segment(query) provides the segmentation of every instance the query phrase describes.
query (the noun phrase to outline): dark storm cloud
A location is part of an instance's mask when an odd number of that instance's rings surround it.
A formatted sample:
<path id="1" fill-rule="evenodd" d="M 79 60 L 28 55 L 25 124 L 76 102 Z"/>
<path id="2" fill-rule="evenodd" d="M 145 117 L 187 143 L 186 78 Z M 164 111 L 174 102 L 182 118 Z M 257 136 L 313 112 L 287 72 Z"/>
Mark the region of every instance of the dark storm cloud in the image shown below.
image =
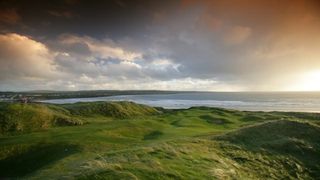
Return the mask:
<path id="1" fill-rule="evenodd" d="M 18 23 L 21 19 L 21 18 L 15 9 L 1 9 L 0 12 L 0 21 L 3 23 L 10 24 L 14 24 Z"/>
<path id="2" fill-rule="evenodd" d="M 36 0 L 26 1 L 12 0 L 10 1 L 2 1 L 0 4 L 1 9 L 17 9 L 19 14 L 23 17 L 24 24 L 30 28 L 30 30 L 15 27 L 11 30 L 22 32 L 23 34 L 27 33 L 36 37 L 43 36 L 54 37 L 63 33 L 73 33 L 81 35 L 89 35 L 98 38 L 109 36 L 113 38 L 116 38 L 135 35 L 136 36 L 141 36 L 141 32 L 146 28 L 148 22 L 152 20 L 154 11 L 158 9 L 164 9 L 178 3 L 175 1 L 147 1 L 113 0 L 101 1 L 97 0 L 91 1 L 86 1 L 82 0 L 70 2 L 65 0 L 49 1 Z"/>

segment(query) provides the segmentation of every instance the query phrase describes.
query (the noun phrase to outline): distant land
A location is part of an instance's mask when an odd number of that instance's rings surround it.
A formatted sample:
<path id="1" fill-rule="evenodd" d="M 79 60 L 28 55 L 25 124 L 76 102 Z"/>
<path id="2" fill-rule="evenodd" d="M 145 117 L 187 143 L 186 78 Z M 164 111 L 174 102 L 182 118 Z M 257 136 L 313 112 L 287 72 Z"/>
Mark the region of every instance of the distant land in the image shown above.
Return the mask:
<path id="1" fill-rule="evenodd" d="M 35 90 L 33 91 L 0 91 L 0 101 L 18 101 L 22 98 L 27 98 L 31 101 L 36 100 L 57 99 L 78 98 L 99 97 L 111 96 L 120 95 L 129 95 L 150 94 L 169 94 L 183 92 L 193 92 L 191 91 L 171 91 L 149 90 L 91 90 L 69 91 L 65 91 L 43 90 Z"/>

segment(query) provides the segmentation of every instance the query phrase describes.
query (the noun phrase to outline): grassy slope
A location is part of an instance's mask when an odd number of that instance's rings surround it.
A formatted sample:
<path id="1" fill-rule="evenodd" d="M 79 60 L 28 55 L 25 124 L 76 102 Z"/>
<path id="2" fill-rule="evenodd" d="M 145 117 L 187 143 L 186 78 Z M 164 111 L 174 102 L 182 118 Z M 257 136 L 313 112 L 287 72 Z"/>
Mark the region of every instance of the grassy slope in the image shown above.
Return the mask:
<path id="1" fill-rule="evenodd" d="M 56 106 L 51 106 L 39 104 L 31 104 L 9 103 L 0 103 L 0 134 L 14 133 L 25 132 L 31 132 L 37 130 L 47 129 L 53 126 L 74 125 L 81 125 L 82 121 L 70 115 L 70 113 L 64 109 Z"/>
<path id="2" fill-rule="evenodd" d="M 116 118 L 129 118 L 134 116 L 149 115 L 160 113 L 157 110 L 151 107 L 143 105 L 132 103 L 134 102 L 99 102 L 91 103 L 81 102 L 79 103 L 72 104 L 68 104 L 60 105 L 64 108 L 68 110 L 73 114 L 83 116 L 101 115 L 104 116 Z"/>
<path id="3" fill-rule="evenodd" d="M 148 115 L 160 113 L 155 109 L 147 106 L 136 104 L 129 102 L 112 102 L 108 103 L 104 102 L 96 102 L 94 103 L 80 103 L 59 105 L 31 104 L 9 103 L 0 103 L 0 134 L 14 133 L 21 132 L 29 132 L 46 129 L 55 126 L 81 125 L 87 120 L 82 117 L 99 116 L 115 118 L 125 118 L 144 115 Z"/>
<path id="4" fill-rule="evenodd" d="M 110 178 L 145 179 L 152 177 L 162 179 L 193 179 L 216 178 L 264 179 L 268 178 L 311 179 L 319 176 L 320 169 L 319 165 L 320 153 L 319 141 L 316 137 L 320 136 L 317 114 L 278 113 L 246 112 L 202 107 L 185 110 L 167 110 L 161 113 L 153 108 L 126 102 L 114 103 L 99 103 L 81 103 L 57 106 L 40 105 L 49 109 L 81 120 L 86 123 L 81 126 L 72 126 L 48 128 L 44 130 L 21 134 L 11 135 L 3 135 L 0 139 L 0 177 L 21 177 L 33 179 L 54 178 L 106 179 Z"/>
<path id="5" fill-rule="evenodd" d="M 244 150 L 256 153 L 272 154 L 274 156 L 283 157 L 287 157 L 290 159 L 284 164 L 291 168 L 289 171 L 295 178 L 302 174 L 308 174 L 313 177 L 320 177 L 320 128 L 319 126 L 309 122 L 281 120 L 269 122 L 241 129 L 216 138 L 239 146 Z M 301 174 L 297 174 L 298 171 Z"/>

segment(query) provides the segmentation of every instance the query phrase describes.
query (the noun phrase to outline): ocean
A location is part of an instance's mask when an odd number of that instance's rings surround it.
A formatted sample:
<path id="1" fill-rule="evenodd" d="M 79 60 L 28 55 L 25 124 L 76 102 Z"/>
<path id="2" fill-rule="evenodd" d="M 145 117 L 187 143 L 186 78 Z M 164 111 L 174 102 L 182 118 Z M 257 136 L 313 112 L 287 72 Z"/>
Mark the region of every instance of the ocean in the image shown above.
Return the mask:
<path id="1" fill-rule="evenodd" d="M 307 112 L 320 112 L 320 92 L 198 92 L 186 93 L 180 92 L 182 93 L 168 94 L 136 95 L 125 95 L 104 97 L 84 98 L 60 99 L 44 100 L 40 102 L 59 104 L 81 102 L 106 101 L 130 101 L 151 106 L 172 109 L 183 109 L 198 106 L 218 107 L 241 110 L 254 111 L 284 111 Z"/>

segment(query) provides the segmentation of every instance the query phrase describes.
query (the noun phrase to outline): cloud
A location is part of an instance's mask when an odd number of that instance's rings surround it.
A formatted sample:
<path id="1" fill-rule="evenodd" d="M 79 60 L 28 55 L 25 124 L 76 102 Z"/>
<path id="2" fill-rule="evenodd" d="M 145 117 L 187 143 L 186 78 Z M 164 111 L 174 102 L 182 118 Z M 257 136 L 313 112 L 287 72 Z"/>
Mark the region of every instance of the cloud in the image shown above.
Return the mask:
<path id="1" fill-rule="evenodd" d="M 169 80 L 174 79 L 178 79 L 185 78 L 185 76 L 180 71 L 182 65 L 180 64 L 175 63 L 171 60 L 167 59 L 155 59 L 149 63 L 146 63 L 142 68 L 142 72 L 146 75 L 155 79 L 168 81 Z"/>
<path id="2" fill-rule="evenodd" d="M 10 54 L 5 49 L 9 43 L 1 43 L 1 63 L 13 71 L 2 69 L 1 80 L 1 87 L 5 87 L 3 82 L 18 78 L 21 85 L 33 87 L 42 87 L 81 89 L 102 89 L 147 88 L 189 89 L 201 87 L 205 90 L 283 90 L 298 77 L 308 71 L 320 69 L 319 53 L 320 39 L 317 35 L 320 30 L 320 19 L 319 2 L 315 0 L 284 0 L 280 2 L 276 0 L 265 1 L 247 0 L 220 1 L 200 0 L 184 0 L 167 3 L 150 3 L 143 11 L 140 5 L 134 6 L 130 3 L 125 1 L 125 6 L 116 3 L 108 10 L 107 4 L 98 3 L 93 6 L 97 11 L 92 15 L 82 10 L 87 4 L 80 1 L 67 11 L 74 10 L 79 16 L 79 22 L 71 23 L 64 18 L 56 18 L 52 16 L 65 16 L 54 12 L 47 19 L 55 28 L 49 29 L 41 25 L 43 18 L 36 19 L 32 24 L 33 29 L 30 37 L 19 35 L 33 44 L 40 44 L 41 50 L 35 51 L 32 45 L 24 44 L 25 51 L 31 54 L 21 53 L 22 49 L 18 42 L 10 41 L 16 48 L 11 48 Z M 7 65 L 3 62 L 5 58 L 12 59 L 22 65 Z M 39 69 L 34 66 L 41 60 L 45 64 Z M 51 75 L 43 74 L 41 68 L 51 73 Z M 35 77 L 45 79 L 45 81 L 35 81 Z M 27 61 L 34 65 L 28 66 L 22 61 Z M 7 25 L 6 29 L 10 32 L 11 25 Z M 48 16 L 48 8 L 43 11 Z M 17 33 L 25 30 L 17 28 Z M 53 6 L 49 9 L 60 9 Z M 29 26 L 28 22 L 22 22 Z"/>
<path id="3" fill-rule="evenodd" d="M 72 35 L 67 38 L 62 37 L 50 42 L 50 47 L 44 44 L 28 37 L 21 35 L 12 33 L 0 35 L 0 78 L 1 85 L 0 90 L 13 88 L 18 89 L 66 89 L 70 90 L 83 89 L 105 88 L 112 89 L 127 89 L 138 88 L 143 89 L 152 88 L 148 84 L 157 82 L 163 85 L 169 80 L 173 78 L 179 77 L 179 69 L 180 65 L 175 63 L 168 59 L 162 59 L 155 56 L 151 56 L 146 59 L 142 56 L 143 52 L 136 52 L 128 51 L 121 47 L 111 40 L 106 39 L 101 41 L 90 37 L 84 37 Z"/>
<path id="4" fill-rule="evenodd" d="M 247 27 L 239 26 L 233 26 L 224 36 L 224 40 L 226 44 L 235 45 L 240 44 L 247 40 L 251 34 L 252 32 L 251 28 Z"/>
<path id="5" fill-rule="evenodd" d="M 55 68 L 53 58 L 45 45 L 39 42 L 33 40 L 25 36 L 20 35 L 12 33 L 10 34 L 6 34 L 0 35 L 0 79 L 3 80 L 28 79 L 45 79 L 56 75 L 55 72 Z"/>
<path id="6" fill-rule="evenodd" d="M 99 41 L 90 37 L 86 36 L 85 37 L 81 37 L 73 35 L 64 35 L 60 37 L 60 42 L 63 44 L 70 45 L 74 45 L 76 44 L 86 46 L 92 52 L 95 57 L 107 59 L 110 58 L 128 61 L 132 61 L 134 60 L 142 57 L 142 54 L 135 52 L 133 52 L 127 51 L 122 48 L 117 46 L 112 40 L 108 39 L 102 40 L 104 41 Z"/>
<path id="7" fill-rule="evenodd" d="M 51 10 L 47 12 L 49 13 L 49 14 L 56 17 L 61 17 L 69 19 L 73 18 L 75 15 L 73 12 L 65 10 L 59 10 L 61 11 L 57 10 Z"/>
<path id="8" fill-rule="evenodd" d="M 84 37 L 73 35 L 62 35 L 54 45 L 50 45 L 57 51 L 56 56 L 56 61 L 60 70 L 64 72 L 72 72 L 78 74 L 85 73 L 86 75 L 91 77 L 104 76 L 123 79 L 144 79 L 142 78 L 165 79 L 176 78 L 181 76 L 179 69 L 181 65 L 167 58 L 162 58 L 157 54 L 151 53 L 148 51 L 134 50 L 124 41 L 117 43 L 109 39 L 98 40 L 88 36 Z"/>
<path id="9" fill-rule="evenodd" d="M 18 23 L 21 19 L 20 15 L 17 13 L 16 9 L 0 9 L 0 21 L 8 24 L 14 24 Z"/>
<path id="10" fill-rule="evenodd" d="M 0 35 L 0 80 L 1 84 L 0 89 L 5 90 L 11 89 L 20 90 L 45 89 L 66 90 L 93 89 L 157 89 L 161 90 L 172 89 L 195 90 L 211 89 L 214 87 L 220 87 L 223 85 L 212 79 L 199 79 L 188 77 L 179 77 L 179 69 L 181 65 L 173 63 L 170 59 L 160 58 L 153 58 L 134 60 L 126 60 L 127 57 L 121 55 L 115 57 L 125 59 L 101 61 L 90 52 L 86 54 L 79 54 L 71 48 L 69 52 L 61 52 L 50 49 L 44 44 L 22 35 L 12 33 Z M 90 39 L 100 45 L 108 46 L 95 39 Z M 57 39 L 57 44 L 61 41 Z M 87 58 L 91 60 L 84 60 Z"/>
<path id="11" fill-rule="evenodd" d="M 57 90 L 77 90 L 82 89 L 95 90 L 100 89 L 123 90 L 148 90 L 152 89 L 161 90 L 175 90 L 173 89 L 180 90 L 210 90 L 223 89 L 227 91 L 237 91 L 244 90 L 236 86 L 232 86 L 210 79 L 183 78 L 166 80 L 166 81 L 151 79 L 147 78 L 141 79 L 116 79 L 104 76 L 96 77 L 98 78 L 92 79 L 81 75 L 81 80 L 77 81 L 64 81 L 60 80 L 53 83 L 51 82 L 46 83 L 42 86 L 44 87 Z"/>
<path id="12" fill-rule="evenodd" d="M 279 2 L 273 0 L 264 2 L 251 0 L 219 1 L 197 1 L 189 0 L 177 11 L 169 13 L 162 17 L 161 23 L 153 25 L 149 40 L 152 44 L 147 47 L 154 47 L 156 51 L 167 55 L 172 62 L 177 64 L 181 64 L 180 72 L 182 77 L 189 77 L 203 79 L 213 79 L 223 83 L 252 90 L 280 90 L 287 89 L 289 83 L 295 80 L 289 80 L 299 74 L 314 69 L 320 69 L 319 58 L 319 54 L 317 48 L 320 44 L 320 38 L 314 35 L 320 30 L 320 17 L 318 9 L 313 6 L 315 1 L 305 1 L 299 0 Z"/>

